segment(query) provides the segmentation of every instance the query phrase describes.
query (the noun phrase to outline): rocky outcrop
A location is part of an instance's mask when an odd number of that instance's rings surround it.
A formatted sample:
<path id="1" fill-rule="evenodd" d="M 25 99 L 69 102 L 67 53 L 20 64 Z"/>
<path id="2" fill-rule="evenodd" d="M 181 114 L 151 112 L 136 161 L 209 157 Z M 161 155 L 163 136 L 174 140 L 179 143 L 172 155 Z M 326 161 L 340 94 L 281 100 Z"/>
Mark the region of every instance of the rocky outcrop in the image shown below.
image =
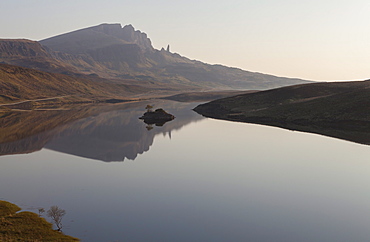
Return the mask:
<path id="1" fill-rule="evenodd" d="M 161 108 L 160 109 L 156 109 L 153 113 L 153 111 L 148 111 L 141 117 L 138 119 L 142 119 L 147 124 L 156 124 L 157 126 L 161 126 L 165 123 L 174 119 L 175 118 L 174 115 L 168 113 Z"/>
<path id="2" fill-rule="evenodd" d="M 139 47 L 146 51 L 150 51 L 154 50 L 153 45 L 152 47 L 151 41 L 147 36 L 147 34 L 137 30 L 136 31 L 132 25 L 127 25 L 123 27 L 121 33 L 121 38 L 128 42 L 137 44 Z"/>
<path id="3" fill-rule="evenodd" d="M 144 55 L 145 52 L 153 52 L 154 50 L 149 39 L 146 34 L 134 29 L 132 25 L 127 25 L 123 27 L 119 24 L 103 24 L 96 26 L 64 34 L 40 41 L 41 44 L 58 53 L 57 58 L 72 65 L 77 65 L 80 71 L 84 73 L 96 73 L 101 76 L 106 77 L 117 77 L 121 74 L 127 74 L 136 72 L 138 67 L 142 67 L 146 68 L 151 66 Z M 62 54 L 63 53 L 67 54 L 67 56 Z"/>
<path id="4" fill-rule="evenodd" d="M 41 44 L 50 48 L 56 51 L 61 51 L 72 54 L 82 54 L 95 49 L 113 45 L 134 44 L 144 51 L 150 51 L 154 50 L 150 40 L 146 34 L 134 29 L 132 25 L 127 25 L 122 28 L 120 24 L 102 24 L 100 25 L 91 27 L 56 36 L 40 41 Z"/>
<path id="5" fill-rule="evenodd" d="M 122 27 L 121 24 L 101 24 L 101 25 L 93 27 L 86 29 L 87 30 L 91 30 L 96 32 L 103 33 L 107 35 L 115 37 L 126 42 L 130 44 L 134 44 L 138 45 L 141 49 L 146 51 L 150 51 L 154 49 L 152 46 L 151 41 L 147 36 L 147 34 L 135 29 L 134 28 L 131 24 Z"/>
<path id="6" fill-rule="evenodd" d="M 114 45 L 88 51 L 89 56 L 91 56 L 96 62 L 104 63 L 108 66 L 116 66 L 115 64 L 121 63 L 123 62 L 127 63 L 131 67 L 135 67 L 145 62 L 145 58 L 138 45 L 134 44 L 126 44 L 124 45 Z"/>

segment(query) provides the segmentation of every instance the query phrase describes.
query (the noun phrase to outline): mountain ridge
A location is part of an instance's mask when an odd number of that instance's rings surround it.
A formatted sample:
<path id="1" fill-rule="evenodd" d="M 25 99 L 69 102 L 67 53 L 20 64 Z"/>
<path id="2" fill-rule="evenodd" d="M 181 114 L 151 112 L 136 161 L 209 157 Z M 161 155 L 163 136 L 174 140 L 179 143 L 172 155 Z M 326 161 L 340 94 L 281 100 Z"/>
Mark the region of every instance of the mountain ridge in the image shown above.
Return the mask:
<path id="1" fill-rule="evenodd" d="M 167 84 L 184 84 L 206 88 L 233 89 L 267 89 L 272 87 L 276 87 L 309 82 L 299 79 L 278 77 L 259 73 L 255 73 L 219 65 L 211 65 L 198 61 L 189 59 L 178 54 L 163 49 L 158 51 L 151 45 L 151 41 L 146 34 L 134 28 L 131 24 L 123 27 L 119 24 L 103 24 L 82 29 L 38 41 L 44 46 L 56 52 L 61 52 L 78 56 L 89 60 L 90 67 L 80 68 L 70 61 L 61 57 L 60 60 L 72 65 L 81 72 L 87 74 L 95 73 L 105 78 L 124 78 L 128 76 L 133 77 L 138 80 L 150 80 Z M 100 71 L 97 66 L 101 67 Z"/>
<path id="2" fill-rule="evenodd" d="M 7 71 L 6 77 L 7 83 L 0 79 L 1 85 L 5 87 L 2 92 L 2 101 L 30 99 L 30 96 L 40 96 L 40 90 L 49 93 L 46 87 L 54 86 L 51 90 L 55 90 L 55 83 L 58 83 L 58 93 L 69 94 L 76 94 L 76 89 L 82 96 L 83 88 L 70 88 L 77 83 L 86 87 L 86 92 L 90 98 L 94 95 L 116 98 L 141 92 L 142 97 L 151 89 L 153 93 L 168 93 L 172 95 L 181 92 L 212 90 L 261 90 L 300 83 L 309 82 L 299 79 L 278 77 L 264 74 L 245 71 L 237 68 L 207 64 L 200 61 L 190 59 L 164 49 L 158 50 L 152 46 L 151 41 L 145 33 L 135 29 L 132 25 L 110 24 L 101 24 L 48 38 L 38 42 L 25 39 L 0 39 L 0 63 L 29 68 L 45 72 L 36 74 L 32 71 L 23 69 L 24 80 L 37 80 L 33 86 L 39 89 L 23 90 L 20 95 L 10 92 L 14 86 L 31 86 L 15 75 L 11 77 Z M 49 77 L 54 83 L 47 83 L 46 78 L 41 81 L 40 76 Z M 65 81 L 65 88 L 68 92 L 63 91 L 63 86 L 58 78 Z M 127 93 L 124 88 L 134 90 Z M 59 76 L 62 74 L 70 77 Z"/>
<path id="3" fill-rule="evenodd" d="M 147 34 L 135 29 L 131 24 L 123 26 L 119 23 L 111 24 L 104 23 L 99 25 L 85 28 L 62 34 L 41 40 L 39 41 L 42 45 L 47 46 L 57 51 L 61 51 L 73 54 L 77 54 L 81 53 L 85 50 L 86 44 L 89 45 L 89 49 L 91 49 L 91 45 L 96 45 L 102 39 L 105 41 L 103 47 L 109 45 L 122 43 L 125 44 L 137 44 L 141 48 L 145 50 L 152 50 L 154 49 L 149 38 L 148 39 Z M 73 44 L 81 44 L 82 41 L 84 46 L 80 45 L 78 49 L 73 48 Z M 99 43 L 98 48 L 102 47 L 102 43 Z M 87 36 L 81 35 L 82 31 Z M 95 39 L 89 39 L 92 35 Z M 65 43 L 67 40 L 67 44 Z"/>

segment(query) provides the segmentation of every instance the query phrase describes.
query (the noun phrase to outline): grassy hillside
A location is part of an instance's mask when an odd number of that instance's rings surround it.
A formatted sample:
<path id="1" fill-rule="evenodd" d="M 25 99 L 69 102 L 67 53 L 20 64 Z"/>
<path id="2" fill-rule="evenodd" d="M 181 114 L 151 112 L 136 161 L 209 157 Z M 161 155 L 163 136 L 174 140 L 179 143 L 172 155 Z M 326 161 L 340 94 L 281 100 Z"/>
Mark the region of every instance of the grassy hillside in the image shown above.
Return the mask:
<path id="1" fill-rule="evenodd" d="M 290 129 L 318 133 L 363 143 L 370 144 L 370 81 L 356 82 L 319 83 L 293 86 L 237 96 L 218 100 L 196 107 L 195 111 L 205 116 L 215 118 L 236 121 L 256 123 L 277 126 Z"/>
<path id="2" fill-rule="evenodd" d="M 131 85 L 107 83 L 97 79 L 97 81 L 91 80 L 84 78 L 79 78 L 61 74 L 43 72 L 37 70 L 4 64 L 0 64 L 0 103 L 6 103 L 32 99 L 40 99 L 52 97 L 73 96 L 74 100 L 97 100 L 113 98 L 120 98 L 148 90 L 146 88 L 138 86 Z"/>
<path id="3" fill-rule="evenodd" d="M 0 241 L 43 241 L 79 241 L 78 239 L 70 236 L 64 235 L 63 233 L 56 231 L 52 229 L 52 224 L 46 221 L 45 219 L 40 217 L 36 214 L 31 212 L 24 212 L 16 213 L 21 210 L 19 207 L 14 204 L 4 201 L 0 201 Z"/>
<path id="4" fill-rule="evenodd" d="M 26 67 L 54 73 L 61 73 L 73 75 L 79 72 L 77 69 L 71 65 L 56 59 L 42 46 L 38 42 L 25 39 L 0 39 L 0 63 L 8 64 Z"/>

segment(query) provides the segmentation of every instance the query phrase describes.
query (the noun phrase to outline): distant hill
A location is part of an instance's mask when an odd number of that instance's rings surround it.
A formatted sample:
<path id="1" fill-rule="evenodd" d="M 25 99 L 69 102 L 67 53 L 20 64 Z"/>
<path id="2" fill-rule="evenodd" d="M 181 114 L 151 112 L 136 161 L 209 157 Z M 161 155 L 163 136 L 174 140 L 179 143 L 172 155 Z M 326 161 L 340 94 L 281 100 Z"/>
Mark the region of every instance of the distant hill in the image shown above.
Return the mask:
<path id="1" fill-rule="evenodd" d="M 366 81 L 325 83 L 318 83 L 292 86 L 236 96 L 217 100 L 196 107 L 195 111 L 207 117 L 229 120 L 270 125 L 290 129 L 322 134 L 366 144 L 370 144 L 370 80 Z"/>
<path id="2" fill-rule="evenodd" d="M 24 39 L 0 39 L 0 63 L 7 64 L 16 65 L 35 69 L 48 72 L 68 74 L 70 75 L 75 73 L 76 75 L 79 71 L 74 67 L 64 62 L 58 60 L 54 58 L 46 48 L 42 46 L 38 42 Z"/>
<path id="3" fill-rule="evenodd" d="M 191 87 L 197 87 L 223 89 L 265 89 L 302 83 L 307 83 L 304 80 L 278 77 L 245 71 L 235 68 L 231 68 L 219 65 L 211 65 L 189 59 L 180 55 L 163 49 L 159 50 L 154 49 L 150 40 L 145 33 L 134 29 L 132 25 L 127 25 L 123 27 L 119 24 L 103 24 L 101 25 L 87 28 L 56 36 L 40 41 L 41 44 L 47 48 L 49 53 L 57 60 L 74 67 L 80 72 L 86 74 L 96 74 L 105 78 L 129 78 L 141 81 L 147 81 L 163 83 L 168 85 L 173 84 L 181 85 Z"/>

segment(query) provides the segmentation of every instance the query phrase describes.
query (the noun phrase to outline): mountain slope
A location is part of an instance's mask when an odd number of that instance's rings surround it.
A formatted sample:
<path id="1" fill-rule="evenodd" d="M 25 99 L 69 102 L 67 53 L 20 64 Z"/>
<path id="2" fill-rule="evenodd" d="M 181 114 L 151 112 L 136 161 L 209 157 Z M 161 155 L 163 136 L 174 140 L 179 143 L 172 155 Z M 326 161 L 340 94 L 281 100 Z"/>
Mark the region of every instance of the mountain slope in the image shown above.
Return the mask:
<path id="1" fill-rule="evenodd" d="M 105 83 L 99 79 L 96 81 L 84 78 L 79 78 L 61 74 L 49 73 L 23 67 L 4 64 L 0 64 L 0 103 L 28 100 L 56 97 L 69 95 L 77 97 L 79 99 L 85 99 L 95 100 L 127 96 L 148 90 L 146 88 L 132 85 Z"/>
<path id="2" fill-rule="evenodd" d="M 211 65 L 189 59 L 163 49 L 158 51 L 152 47 L 151 42 L 145 33 L 135 30 L 130 24 L 123 27 L 119 24 L 102 24 L 102 25 L 86 28 L 46 39 L 39 42 L 54 52 L 54 57 L 61 61 L 73 66 L 83 73 L 88 74 L 94 73 L 106 78 L 134 78 L 139 81 L 146 80 L 169 84 L 178 84 L 210 88 L 235 89 L 265 89 L 308 82 L 300 79 L 285 78 L 262 74 L 249 72 L 234 68 L 231 68 L 219 65 Z M 76 64 L 76 59 L 86 60 L 84 65 Z"/>
<path id="3" fill-rule="evenodd" d="M 254 73 L 224 66 L 207 64 L 187 58 L 163 49 L 159 50 L 154 49 L 148 36 L 129 25 L 123 27 L 119 24 L 103 24 L 101 25 L 75 31 L 50 38 L 38 42 L 27 40 L 0 40 L 0 63 L 22 66 L 47 72 L 64 74 L 75 77 L 93 80 L 104 77 L 106 83 L 123 84 L 129 83 L 159 90 L 176 90 L 180 92 L 198 89 L 249 89 L 260 90 L 308 82 L 303 80 L 279 77 L 258 73 Z"/>
<path id="4" fill-rule="evenodd" d="M 195 111 L 205 116 L 220 119 L 271 125 L 291 129 L 317 133 L 350 140 L 361 143 L 370 144 L 370 80 L 368 81 L 328 83 L 319 83 L 293 86 L 264 91 L 227 98 L 214 101 L 196 107 Z"/>
<path id="5" fill-rule="evenodd" d="M 56 59 L 42 46 L 38 42 L 24 39 L 0 39 L 0 63 L 7 64 L 16 65 L 36 69 L 49 72 L 58 73 L 71 74 L 78 73 L 78 70 L 74 67 L 62 61 Z"/>
<path id="6" fill-rule="evenodd" d="M 144 69 L 152 66 L 148 59 L 144 56 L 144 52 L 150 52 L 154 51 L 150 39 L 148 39 L 146 34 L 135 30 L 130 24 L 122 28 L 120 24 L 103 24 L 101 25 L 87 28 L 56 36 L 40 41 L 41 44 L 54 51 L 53 55 L 59 60 L 75 66 L 83 73 L 94 73 L 106 78 L 124 78 L 143 74 L 137 69 L 141 68 Z M 82 60 L 86 60 L 83 66 L 76 65 L 76 59 Z"/>

